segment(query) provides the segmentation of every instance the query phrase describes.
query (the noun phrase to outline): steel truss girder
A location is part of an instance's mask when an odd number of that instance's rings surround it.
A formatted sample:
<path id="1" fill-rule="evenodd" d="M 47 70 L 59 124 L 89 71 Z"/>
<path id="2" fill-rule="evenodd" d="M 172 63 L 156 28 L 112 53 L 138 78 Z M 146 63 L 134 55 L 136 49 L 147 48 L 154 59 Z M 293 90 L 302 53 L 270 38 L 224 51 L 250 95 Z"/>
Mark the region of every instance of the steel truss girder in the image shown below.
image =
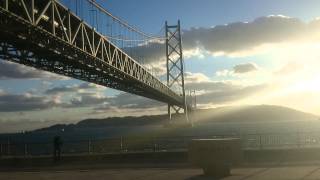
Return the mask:
<path id="1" fill-rule="evenodd" d="M 113 44 L 105 37 L 96 31 L 56 0 L 5 0 L 0 2 L 0 58 L 44 70 L 94 83 L 135 94 L 179 106 L 182 106 L 184 102 L 182 98 L 159 80 L 153 76 L 141 65 Z"/>

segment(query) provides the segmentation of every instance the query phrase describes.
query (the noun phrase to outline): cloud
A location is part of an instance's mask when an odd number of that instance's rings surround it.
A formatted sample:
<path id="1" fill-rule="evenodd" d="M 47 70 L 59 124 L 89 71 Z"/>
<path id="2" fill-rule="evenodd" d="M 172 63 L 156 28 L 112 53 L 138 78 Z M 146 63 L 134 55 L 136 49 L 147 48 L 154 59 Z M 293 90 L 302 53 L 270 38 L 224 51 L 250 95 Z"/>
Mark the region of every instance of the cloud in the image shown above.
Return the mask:
<path id="1" fill-rule="evenodd" d="M 236 81 L 214 81 L 210 80 L 210 78 L 203 74 L 199 73 L 189 73 L 189 77 L 196 77 L 198 78 L 192 78 L 194 81 L 187 81 L 186 85 L 186 89 L 192 90 L 196 90 L 197 98 L 197 102 L 200 104 L 206 104 L 215 105 L 228 103 L 238 101 L 247 98 L 256 94 L 264 90 L 268 87 L 266 84 L 244 85 Z"/>
<path id="2" fill-rule="evenodd" d="M 235 22 L 224 25 L 219 25 L 209 28 L 192 28 L 187 30 L 183 30 L 182 34 L 183 44 L 183 51 L 187 59 L 194 56 L 198 57 L 203 57 L 203 54 L 236 56 L 244 56 L 251 55 L 266 48 L 265 45 L 272 44 L 292 42 L 311 41 L 319 40 L 320 38 L 318 33 L 320 29 L 320 19 L 316 19 L 308 23 L 302 21 L 296 18 L 293 18 L 281 15 L 272 15 L 264 17 L 260 17 L 250 22 Z M 165 60 L 165 45 L 163 41 L 153 41 L 133 48 L 132 51 L 135 52 L 137 59 L 147 63 L 161 62 Z"/>
<path id="3" fill-rule="evenodd" d="M 199 91 L 207 91 L 205 92 L 212 91 L 229 91 L 234 89 L 239 89 L 241 86 L 233 84 L 233 83 L 226 82 L 220 81 L 211 81 L 207 82 L 199 82 L 187 83 L 186 85 L 186 89 L 189 89 Z"/>
<path id="4" fill-rule="evenodd" d="M 220 89 L 213 90 L 213 89 L 207 93 L 202 94 L 198 96 L 197 95 L 197 99 L 198 103 L 203 104 L 224 104 L 241 100 L 247 98 L 256 94 L 267 88 L 267 85 L 263 84 L 259 85 L 247 86 L 242 87 L 240 86 L 235 86 L 231 84 L 225 84 L 221 85 L 220 83 Z"/>
<path id="5" fill-rule="evenodd" d="M 201 73 L 197 73 L 185 72 L 185 82 L 188 83 L 203 82 L 208 82 L 209 80 L 209 79 L 205 74 Z"/>
<path id="6" fill-rule="evenodd" d="M 115 116 L 119 117 L 124 116 L 136 116 L 155 115 L 162 114 L 166 113 L 167 107 L 165 106 L 156 107 L 146 108 L 120 108 L 112 106 L 101 106 L 97 108 L 95 108 L 91 113 L 90 111 L 89 115 L 94 115 L 96 116 L 98 114 L 103 115 L 108 114 L 110 117 Z M 103 117 L 105 117 L 104 115 Z"/>
<path id="7" fill-rule="evenodd" d="M 244 99 L 254 95 L 266 89 L 267 85 L 263 84 L 253 85 L 238 85 L 240 84 L 235 82 L 229 81 L 213 81 L 205 75 L 201 73 L 194 73 L 188 72 L 186 78 L 186 89 L 196 90 L 198 96 L 197 100 L 199 104 L 220 104 L 227 103 Z M 146 109 L 150 109 L 157 108 L 162 111 L 166 104 L 142 97 L 126 93 L 122 93 L 113 97 L 106 98 L 104 103 L 103 103 L 94 110 L 101 111 L 106 111 L 111 110 L 122 109 L 128 111 L 137 110 L 144 114 Z"/>
<path id="8" fill-rule="evenodd" d="M 54 100 L 47 97 L 35 96 L 27 93 L 23 94 L 9 94 L 2 91 L 0 94 L 0 112 L 7 112 L 28 111 L 32 111 L 48 109 L 58 105 L 58 104 L 59 103 Z"/>
<path id="9" fill-rule="evenodd" d="M 150 108 L 159 107 L 164 105 L 165 104 L 151 99 L 150 99 L 139 96 L 134 95 L 127 93 L 121 93 L 113 97 L 108 98 L 107 103 L 108 103 L 107 106 L 103 106 L 112 108 L 110 107 L 124 108 L 135 109 Z"/>
<path id="10" fill-rule="evenodd" d="M 90 107 L 94 107 L 107 102 L 108 97 L 102 95 L 101 91 L 104 87 L 90 83 L 84 83 L 76 85 L 68 86 L 64 86 L 52 88 L 45 91 L 44 95 L 34 95 L 39 93 L 37 90 L 31 93 L 17 94 L 11 94 L 4 91 L 0 89 L 0 112 L 10 112 L 31 111 L 51 109 L 55 107 L 60 108 L 69 108 Z M 73 97 L 73 98 L 63 95 L 65 93 L 70 93 Z"/>
<path id="11" fill-rule="evenodd" d="M 313 32 L 317 26 L 312 24 L 317 24 L 316 20 L 308 24 L 303 22 L 298 19 L 281 16 L 270 16 L 266 17 L 260 17 L 251 22 L 237 22 L 225 25 L 221 25 L 210 28 L 195 28 L 184 31 L 183 37 L 184 41 L 184 47 L 188 49 L 195 47 L 201 47 L 213 54 L 221 52 L 227 54 L 236 53 L 240 51 L 246 51 L 265 44 L 286 42 L 298 39 L 298 38 L 310 36 L 310 32 Z"/>
<path id="12" fill-rule="evenodd" d="M 233 72 L 236 74 L 241 74 L 248 73 L 253 71 L 257 71 L 258 70 L 258 66 L 256 64 L 252 63 L 246 63 L 244 64 L 240 64 L 233 67 Z"/>
<path id="13" fill-rule="evenodd" d="M 0 60 L 0 79 L 37 79 L 41 78 L 44 79 L 50 79 L 48 80 L 55 79 L 67 79 L 67 77 L 65 77 L 48 72 L 35 69 L 35 68 L 15 63 L 2 60 Z"/>
<path id="14" fill-rule="evenodd" d="M 63 93 L 74 92 L 78 91 L 78 87 L 80 86 L 63 86 L 59 87 L 56 87 L 46 90 L 46 92 L 44 93 L 49 94 L 56 94 Z"/>
<path id="15" fill-rule="evenodd" d="M 105 87 L 91 83 L 83 83 L 81 84 L 71 85 L 56 87 L 49 89 L 46 90 L 45 94 L 52 95 L 57 94 L 77 92 L 82 92 L 86 90 L 93 89 L 97 91 L 103 90 L 107 88 Z"/>
<path id="16" fill-rule="evenodd" d="M 106 96 L 96 93 L 80 93 L 80 95 L 79 96 L 72 99 L 71 100 L 69 105 L 66 106 L 68 107 L 89 107 L 96 106 L 102 104 L 107 103 L 108 98 Z"/>
<path id="17" fill-rule="evenodd" d="M 254 63 L 242 63 L 244 64 L 239 64 L 234 66 L 232 70 L 226 69 L 217 71 L 215 74 L 216 74 L 216 76 L 224 77 L 233 76 L 237 76 L 246 75 L 255 71 L 258 71 L 259 69 L 259 67 Z"/>
<path id="18" fill-rule="evenodd" d="M 115 96 L 107 98 L 105 102 L 100 104 L 101 105 L 96 106 L 90 114 L 103 114 L 107 113 L 110 116 L 129 116 L 127 115 L 136 116 L 146 115 L 159 114 L 164 113 L 166 109 L 166 104 L 139 96 L 134 95 L 127 93 L 122 93 Z"/>
<path id="19" fill-rule="evenodd" d="M 216 72 L 216 76 L 221 76 L 225 77 L 226 76 L 230 76 L 234 75 L 234 71 L 233 70 L 223 69 L 225 70 L 220 70 Z"/>
<path id="20" fill-rule="evenodd" d="M 106 96 L 103 92 L 95 91 L 84 91 L 85 88 L 90 89 L 94 88 L 90 85 L 89 86 L 81 85 L 76 85 L 74 86 L 68 86 L 49 89 L 46 93 L 50 95 L 55 95 L 63 93 L 71 93 L 72 98 L 60 105 L 62 107 L 69 108 L 90 107 L 97 110 L 103 110 L 101 109 L 107 110 L 119 108 L 120 109 L 134 109 L 151 108 L 158 107 L 165 104 L 160 102 L 150 99 L 135 95 L 127 93 L 121 93 L 114 96 Z"/>
<path id="21" fill-rule="evenodd" d="M 303 63 L 293 62 L 289 62 L 283 66 L 278 70 L 274 72 L 274 74 L 279 76 L 288 75 L 298 72 L 302 70 L 303 70 L 304 63 L 303 65 Z"/>
<path id="22" fill-rule="evenodd" d="M 130 53 L 128 54 L 132 54 L 132 57 L 140 62 L 144 64 L 150 64 L 155 62 L 156 63 L 164 61 L 166 49 L 165 51 L 165 42 L 163 41 L 152 41 L 133 47 L 124 50 Z"/>

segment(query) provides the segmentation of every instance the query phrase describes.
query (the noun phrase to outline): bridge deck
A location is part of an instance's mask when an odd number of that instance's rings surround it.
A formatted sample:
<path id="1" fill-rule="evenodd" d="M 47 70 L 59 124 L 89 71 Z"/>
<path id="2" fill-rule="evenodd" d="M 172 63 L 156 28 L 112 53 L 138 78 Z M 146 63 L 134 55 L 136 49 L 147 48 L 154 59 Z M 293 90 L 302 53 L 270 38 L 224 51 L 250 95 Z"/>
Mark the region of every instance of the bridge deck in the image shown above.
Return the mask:
<path id="1" fill-rule="evenodd" d="M 27 1 L 23 0 L 17 0 L 13 1 L 0 1 L 0 59 L 6 60 L 34 67 L 40 69 L 98 84 L 171 104 L 181 106 L 183 105 L 183 100 L 181 96 L 177 94 L 150 73 L 141 65 L 131 57 L 113 44 L 108 39 L 86 23 L 57 1 L 53 0 L 47 0 L 39 1 L 31 0 Z"/>

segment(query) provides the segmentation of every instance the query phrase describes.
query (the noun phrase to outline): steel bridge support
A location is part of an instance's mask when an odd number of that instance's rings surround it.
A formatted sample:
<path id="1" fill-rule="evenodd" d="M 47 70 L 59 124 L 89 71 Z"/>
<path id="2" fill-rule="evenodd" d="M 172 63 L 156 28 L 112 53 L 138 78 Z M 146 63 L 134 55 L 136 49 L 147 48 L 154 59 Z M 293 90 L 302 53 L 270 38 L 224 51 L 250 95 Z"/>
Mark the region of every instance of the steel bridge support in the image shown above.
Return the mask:
<path id="1" fill-rule="evenodd" d="M 179 114 L 183 113 L 188 124 L 189 123 L 188 112 L 188 107 L 186 101 L 185 87 L 184 78 L 184 67 L 182 47 L 182 42 L 180 24 L 180 20 L 178 20 L 178 25 L 168 25 L 167 21 L 165 24 L 166 46 L 166 55 L 167 77 L 167 86 L 171 89 L 176 93 L 181 96 L 183 100 L 183 106 L 178 106 L 168 103 L 168 111 L 169 121 L 172 122 L 172 113 Z"/>

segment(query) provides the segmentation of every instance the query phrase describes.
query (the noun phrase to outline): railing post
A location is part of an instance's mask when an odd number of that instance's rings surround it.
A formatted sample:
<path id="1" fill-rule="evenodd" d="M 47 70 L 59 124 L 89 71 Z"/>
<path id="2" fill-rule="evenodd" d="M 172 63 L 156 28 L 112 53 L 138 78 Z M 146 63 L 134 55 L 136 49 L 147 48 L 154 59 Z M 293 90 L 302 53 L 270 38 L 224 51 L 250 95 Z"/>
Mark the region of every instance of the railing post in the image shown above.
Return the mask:
<path id="1" fill-rule="evenodd" d="M 262 134 L 259 134 L 259 149 L 262 150 L 263 149 L 262 140 Z"/>
<path id="2" fill-rule="evenodd" d="M 298 130 L 297 135 L 297 147 L 300 148 L 301 148 L 301 143 L 300 140 L 301 142 L 300 136 L 300 132 Z"/>
<path id="3" fill-rule="evenodd" d="M 9 156 L 11 154 L 10 151 L 10 139 L 8 137 L 7 144 L 7 155 Z"/>
<path id="4" fill-rule="evenodd" d="M 24 143 L 24 156 L 27 156 L 28 153 L 27 148 L 28 148 L 27 143 Z"/>
<path id="5" fill-rule="evenodd" d="M 2 157 L 3 153 L 3 145 L 4 144 L 0 143 L 0 157 Z"/>
<path id="6" fill-rule="evenodd" d="M 153 141 L 153 147 L 155 153 L 157 150 L 157 146 L 156 139 L 155 136 L 152 141 Z"/>
<path id="7" fill-rule="evenodd" d="M 91 154 L 91 139 L 89 137 L 88 142 L 88 154 Z"/>
<path id="8" fill-rule="evenodd" d="M 120 140 L 120 152 L 123 152 L 123 139 L 121 135 Z"/>

